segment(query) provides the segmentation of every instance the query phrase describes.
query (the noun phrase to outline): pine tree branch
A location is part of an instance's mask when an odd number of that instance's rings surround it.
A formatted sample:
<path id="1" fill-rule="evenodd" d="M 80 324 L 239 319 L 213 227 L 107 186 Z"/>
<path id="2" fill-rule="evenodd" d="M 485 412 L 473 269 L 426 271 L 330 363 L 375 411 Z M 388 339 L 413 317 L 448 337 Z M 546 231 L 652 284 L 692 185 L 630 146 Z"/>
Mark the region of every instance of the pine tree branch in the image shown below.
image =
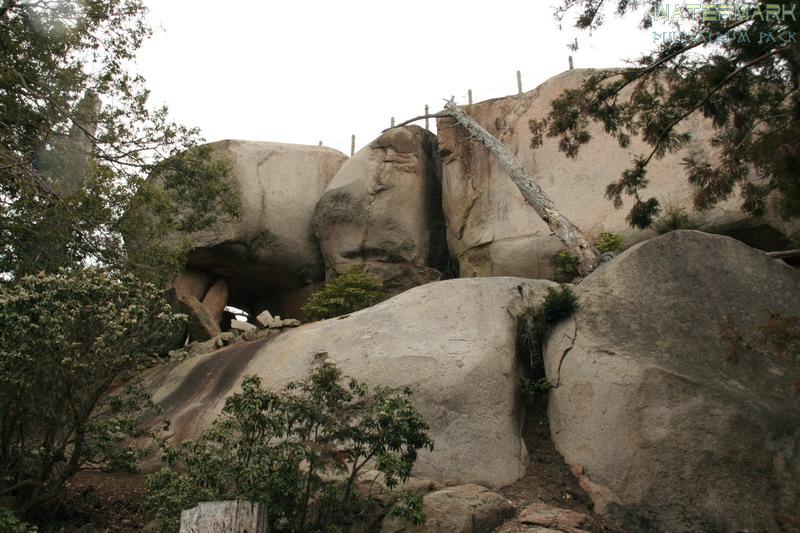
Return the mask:
<path id="1" fill-rule="evenodd" d="M 750 68 L 776 54 L 780 53 L 789 47 L 775 49 L 746 63 L 729 74 L 719 83 L 711 89 L 705 97 L 693 106 L 691 106 L 683 113 L 671 122 L 661 133 L 648 157 L 643 162 L 646 167 L 659 150 L 662 144 L 678 124 L 687 118 L 694 112 L 706 105 L 716 93 L 736 77 Z"/>
<path id="2" fill-rule="evenodd" d="M 616 76 L 621 76 L 632 71 L 636 72 L 635 76 L 628 80 L 619 87 L 614 90 L 608 97 L 617 96 L 627 87 L 638 80 L 660 68 L 674 59 L 697 47 L 708 43 L 707 39 L 701 38 L 696 41 L 688 44 L 676 50 L 646 67 L 639 69 L 631 69 L 618 72 L 607 78 L 606 79 Z M 729 25 L 722 29 L 720 33 L 726 33 L 751 20 L 745 19 Z"/>

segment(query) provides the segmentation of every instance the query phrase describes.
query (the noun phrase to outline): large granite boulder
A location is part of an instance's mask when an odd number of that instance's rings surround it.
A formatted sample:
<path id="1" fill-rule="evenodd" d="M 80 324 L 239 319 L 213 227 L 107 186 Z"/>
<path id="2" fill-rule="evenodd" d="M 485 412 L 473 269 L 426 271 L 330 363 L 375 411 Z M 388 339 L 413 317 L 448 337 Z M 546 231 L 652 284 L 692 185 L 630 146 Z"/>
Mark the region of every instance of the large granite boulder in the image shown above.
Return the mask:
<path id="1" fill-rule="evenodd" d="M 324 269 L 321 254 L 313 236 L 312 221 L 315 206 L 333 177 L 347 159 L 344 154 L 328 147 L 231 140 L 211 143 L 213 156 L 227 160 L 232 167 L 228 179 L 240 206 L 240 216 L 235 218 L 223 214 L 211 228 L 177 237 L 176 241 L 187 237 L 191 248 L 188 258 L 188 269 L 208 274 L 212 279 L 221 278 L 227 283 L 229 303 L 238 308 L 258 312 L 266 306 L 265 301 L 282 292 L 296 290 L 324 278 Z M 150 181 L 156 185 L 160 181 L 156 174 Z M 272 308 L 280 315 L 283 310 Z"/>
<path id="2" fill-rule="evenodd" d="M 374 306 L 343 317 L 308 324 L 265 340 L 241 344 L 154 370 L 147 376 L 148 388 L 157 404 L 163 407 L 177 441 L 193 438 L 210 425 L 229 395 L 238 390 L 243 376 L 257 373 L 268 387 L 278 391 L 288 382 L 306 377 L 315 366 L 329 360 L 337 364 L 345 374 L 370 384 L 412 389 L 412 398 L 430 426 L 430 435 L 435 443 L 434 451 L 421 454 L 414 475 L 444 483 L 478 483 L 492 488 L 510 484 L 523 475 L 529 459 L 520 435 L 518 384 L 520 372 L 515 352 L 516 340 L 515 317 L 524 305 L 540 302 L 554 283 L 513 278 L 483 278 L 440 281 L 417 287 Z"/>
<path id="3" fill-rule="evenodd" d="M 800 272 L 731 238 L 692 231 L 679 231 L 636 245 L 590 275 L 576 288 L 581 308 L 551 332 L 544 355 L 548 379 L 556 387 L 550 392 L 549 415 L 553 442 L 594 501 L 596 510 L 618 516 L 630 531 L 765 531 L 795 530 L 800 508 L 800 334 Z"/>
<path id="4" fill-rule="evenodd" d="M 391 129 L 384 133 L 345 163 L 333 179 L 317 205 L 314 224 L 324 258 L 328 278 L 351 266 L 360 265 L 383 280 L 387 288 L 396 292 L 440 278 L 441 274 L 437 268 L 441 268 L 447 256 L 441 198 L 441 171 L 435 135 L 416 125 Z"/>
<path id="5" fill-rule="evenodd" d="M 403 519 L 389 515 L 384 519 L 380 533 L 489 533 L 493 531 L 506 520 L 514 516 L 516 510 L 511 503 L 501 495 L 490 491 L 484 487 L 473 484 L 466 484 L 442 489 L 425 495 L 423 499 L 423 508 L 426 518 L 425 525 L 415 526 Z"/>
<path id="6" fill-rule="evenodd" d="M 438 136 L 443 162 L 443 202 L 447 225 L 447 239 L 451 255 L 458 260 L 462 276 L 491 276 L 506 275 L 554 279 L 555 271 L 553 258 L 564 247 L 527 203 L 495 158 L 450 118 L 440 118 L 438 122 Z M 628 199 L 621 210 L 605 199 L 605 187 L 631 165 L 634 155 L 650 152 L 648 147 L 637 137 L 626 150 L 604 132 L 601 124 L 590 124 L 592 141 L 582 149 L 577 159 L 570 159 L 558 150 L 558 138 L 545 138 L 542 147 L 531 148 L 532 135 L 529 122 L 548 116 L 551 103 L 563 90 L 579 86 L 590 70 L 576 69 L 555 76 L 537 88 L 524 94 L 481 102 L 465 108 L 469 115 L 510 148 L 562 211 L 581 229 L 596 239 L 603 231 L 622 235 L 627 246 L 654 235 L 652 230 L 640 231 L 630 228 L 625 219 L 631 205 Z M 645 193 L 660 199 L 664 206 L 687 210 L 699 229 L 730 234 L 762 249 L 778 249 L 789 244 L 786 235 L 797 235 L 800 224 L 787 225 L 771 210 L 764 220 L 755 220 L 741 211 L 738 197 L 709 210 L 693 213 L 692 191 L 681 163 L 685 153 L 679 152 L 652 162 L 648 172 L 650 183 Z M 714 160 L 710 141 L 714 133 L 709 121 L 694 113 L 684 123 L 684 129 L 693 134 L 690 150 Z"/>

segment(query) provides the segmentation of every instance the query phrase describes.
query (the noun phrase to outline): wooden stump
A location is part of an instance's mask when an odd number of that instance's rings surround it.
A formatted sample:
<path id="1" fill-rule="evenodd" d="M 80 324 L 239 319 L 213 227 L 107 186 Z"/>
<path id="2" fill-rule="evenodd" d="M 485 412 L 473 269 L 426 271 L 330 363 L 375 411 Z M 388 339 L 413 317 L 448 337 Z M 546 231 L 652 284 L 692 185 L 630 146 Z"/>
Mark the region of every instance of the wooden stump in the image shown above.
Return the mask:
<path id="1" fill-rule="evenodd" d="M 222 501 L 218 502 L 202 502 L 195 507 L 181 512 L 181 518 L 180 533 L 268 533 L 268 526 L 266 509 L 263 504 L 254 503 L 243 501 Z"/>

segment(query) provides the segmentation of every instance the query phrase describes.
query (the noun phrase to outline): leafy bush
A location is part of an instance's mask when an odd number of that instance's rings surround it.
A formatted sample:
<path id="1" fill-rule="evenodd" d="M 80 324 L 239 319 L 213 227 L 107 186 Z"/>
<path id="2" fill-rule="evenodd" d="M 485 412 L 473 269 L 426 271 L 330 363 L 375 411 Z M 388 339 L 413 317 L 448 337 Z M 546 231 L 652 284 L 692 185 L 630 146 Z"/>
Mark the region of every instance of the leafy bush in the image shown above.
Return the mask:
<path id="1" fill-rule="evenodd" d="M 543 354 L 544 344 L 551 327 L 559 321 L 571 315 L 578 307 L 577 297 L 569 287 L 558 289 L 550 288 L 541 306 L 531 306 L 524 310 L 517 319 L 517 352 L 518 356 L 525 359 L 529 366 L 530 377 L 522 377 L 521 388 L 526 396 L 533 397 L 536 393 L 548 390 L 550 385 L 545 376 Z"/>
<path id="2" fill-rule="evenodd" d="M 350 313 L 373 305 L 383 300 L 387 296 L 383 288 L 382 282 L 359 267 L 352 267 L 343 272 L 336 278 L 326 283 L 322 289 L 312 295 L 302 309 L 304 317 L 310 321 L 322 320 Z"/>
<path id="3" fill-rule="evenodd" d="M 578 270 L 580 263 L 580 259 L 577 255 L 573 255 L 564 250 L 555 256 L 554 260 L 556 267 L 555 271 L 557 275 L 570 279 L 578 275 Z"/>
<path id="4" fill-rule="evenodd" d="M 181 511 L 205 500 L 243 499 L 262 503 L 267 507 L 270 530 L 299 532 L 331 530 L 333 526 L 347 526 L 364 510 L 367 504 L 354 489 L 358 475 L 369 462 L 384 475 L 386 485 L 391 488 L 409 477 L 419 449 L 434 449 L 427 435 L 428 426 L 408 398 L 409 392 L 397 393 L 380 386 L 372 390 L 354 380 L 343 386 L 341 370 L 331 364 L 323 364 L 305 381 L 291 383 L 283 393 L 274 393 L 262 388 L 260 378 L 253 376 L 245 378 L 241 392 L 227 399 L 221 416 L 198 440 L 167 451 L 165 456 L 168 466 L 148 477 L 146 506 L 155 510 L 162 531 L 175 531 Z M 413 499 L 406 498 L 397 512 L 419 517 L 419 507 Z"/>
<path id="5" fill-rule="evenodd" d="M 420 526 L 426 524 L 426 516 L 424 512 L 424 503 L 422 495 L 417 493 L 405 492 L 400 500 L 394 505 L 390 511 L 391 515 L 401 519 L 413 526 Z"/>
<path id="6" fill-rule="evenodd" d="M 665 234 L 677 230 L 685 230 L 696 229 L 698 226 L 691 219 L 683 208 L 669 207 L 664 214 L 653 223 L 653 229 L 659 234 Z"/>
<path id="7" fill-rule="evenodd" d="M 602 232 L 595 243 L 595 246 L 599 252 L 604 253 L 621 250 L 623 243 L 622 237 L 616 234 L 608 232 Z"/>
<path id="8" fill-rule="evenodd" d="M 6 508 L 0 507 L 0 531 L 4 533 L 35 533 L 39 530 L 36 527 L 19 520 L 13 512 Z"/>
<path id="9" fill-rule="evenodd" d="M 131 437 L 141 437 L 149 432 L 137 427 L 135 421 L 144 407 L 150 406 L 149 399 L 133 379 L 134 372 L 150 362 L 169 334 L 185 317 L 173 314 L 157 289 L 128 275 L 90 269 L 78 271 L 27 276 L 0 285 L 0 426 L 3 430 L 0 434 L 0 491 L 23 516 L 41 515 L 41 509 L 61 496 L 65 482 L 84 467 L 133 470 L 140 453 L 128 445 Z"/>

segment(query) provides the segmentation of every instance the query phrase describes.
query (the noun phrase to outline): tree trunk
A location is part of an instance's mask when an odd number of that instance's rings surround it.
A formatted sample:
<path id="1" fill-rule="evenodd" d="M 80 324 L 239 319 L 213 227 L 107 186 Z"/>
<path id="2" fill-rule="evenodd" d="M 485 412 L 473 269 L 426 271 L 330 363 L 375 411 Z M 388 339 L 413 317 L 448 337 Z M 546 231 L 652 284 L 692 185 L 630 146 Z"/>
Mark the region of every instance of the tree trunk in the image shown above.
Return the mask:
<path id="1" fill-rule="evenodd" d="M 243 501 L 221 501 L 219 502 L 204 502 L 191 509 L 182 511 L 181 518 L 180 533 L 268 533 L 269 529 L 267 519 L 266 509 L 263 504 L 254 503 Z"/>
<path id="2" fill-rule="evenodd" d="M 511 179 L 521 192 L 524 198 L 551 230 L 564 244 L 569 252 L 579 257 L 580 261 L 578 270 L 581 275 L 585 275 L 593 271 L 600 262 L 600 255 L 585 234 L 556 208 L 553 202 L 532 177 L 527 174 L 518 160 L 508 148 L 468 115 L 451 99 L 445 106 L 445 110 L 464 127 L 491 152 L 508 172 Z"/>

